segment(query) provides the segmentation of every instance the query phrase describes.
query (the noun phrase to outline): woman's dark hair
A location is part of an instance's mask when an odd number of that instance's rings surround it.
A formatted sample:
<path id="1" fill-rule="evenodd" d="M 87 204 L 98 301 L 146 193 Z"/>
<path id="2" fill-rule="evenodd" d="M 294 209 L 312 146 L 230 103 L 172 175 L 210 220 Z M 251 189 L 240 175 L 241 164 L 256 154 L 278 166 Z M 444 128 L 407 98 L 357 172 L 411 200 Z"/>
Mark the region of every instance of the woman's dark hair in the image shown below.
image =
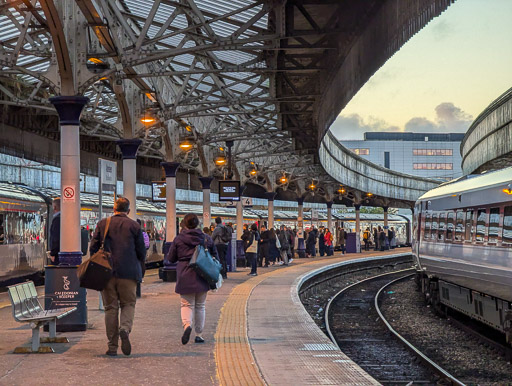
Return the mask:
<path id="1" fill-rule="evenodd" d="M 255 223 L 251 225 L 251 230 L 253 231 L 257 231 L 258 227 L 256 223 Z"/>
<path id="2" fill-rule="evenodd" d="M 183 220 L 183 225 L 188 229 L 194 229 L 199 225 L 199 221 L 197 216 L 194 214 L 190 213 L 185 216 Z"/>
<path id="3" fill-rule="evenodd" d="M 275 239 L 276 237 L 276 233 L 273 227 L 270 231 L 270 237 L 271 239 Z"/>

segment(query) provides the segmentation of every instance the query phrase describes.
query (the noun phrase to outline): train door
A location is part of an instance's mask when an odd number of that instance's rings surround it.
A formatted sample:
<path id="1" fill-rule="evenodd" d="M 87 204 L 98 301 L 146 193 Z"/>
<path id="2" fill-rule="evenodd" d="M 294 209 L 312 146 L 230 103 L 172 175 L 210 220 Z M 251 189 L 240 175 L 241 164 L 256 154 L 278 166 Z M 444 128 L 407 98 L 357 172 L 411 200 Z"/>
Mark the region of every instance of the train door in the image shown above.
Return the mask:
<path id="1" fill-rule="evenodd" d="M 413 241 L 413 253 L 416 258 L 416 263 L 419 269 L 420 265 L 419 255 L 420 251 L 421 233 L 422 223 L 422 209 L 423 203 L 421 202 L 415 206 L 413 216 L 413 220 L 414 224 L 413 233 L 414 240 Z"/>

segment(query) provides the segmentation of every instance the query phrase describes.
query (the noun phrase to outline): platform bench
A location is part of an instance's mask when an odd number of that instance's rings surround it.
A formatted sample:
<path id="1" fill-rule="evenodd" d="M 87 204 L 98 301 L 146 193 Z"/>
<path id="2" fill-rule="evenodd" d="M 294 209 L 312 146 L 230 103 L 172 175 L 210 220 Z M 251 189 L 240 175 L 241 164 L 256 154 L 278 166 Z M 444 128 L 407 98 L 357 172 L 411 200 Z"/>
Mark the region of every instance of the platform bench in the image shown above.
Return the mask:
<path id="1" fill-rule="evenodd" d="M 43 353 L 54 352 L 53 348 L 46 346 L 40 346 L 40 343 L 65 343 L 70 342 L 64 337 L 56 337 L 56 324 L 57 320 L 77 310 L 77 307 L 44 310 L 39 302 L 35 286 L 32 280 L 24 283 L 19 284 L 8 287 L 8 292 L 12 307 L 13 316 L 16 321 L 22 323 L 30 323 L 32 330 L 32 338 L 31 347 L 17 347 L 13 353 Z M 49 338 L 40 338 L 40 327 L 49 323 Z"/>

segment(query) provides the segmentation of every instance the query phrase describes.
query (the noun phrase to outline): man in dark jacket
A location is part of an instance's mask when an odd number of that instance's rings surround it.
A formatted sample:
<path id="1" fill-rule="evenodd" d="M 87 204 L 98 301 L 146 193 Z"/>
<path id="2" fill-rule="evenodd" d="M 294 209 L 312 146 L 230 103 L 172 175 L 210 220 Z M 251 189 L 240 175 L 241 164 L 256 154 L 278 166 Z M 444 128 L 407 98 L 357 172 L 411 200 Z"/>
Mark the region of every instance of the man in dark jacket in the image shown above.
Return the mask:
<path id="1" fill-rule="evenodd" d="M 216 217 L 215 219 L 216 227 L 212 234 L 212 238 L 214 243 L 221 263 L 223 268 L 221 273 L 224 280 L 227 278 L 227 264 L 226 257 L 229 243 L 231 239 L 231 231 L 227 227 L 223 225 L 221 217 Z"/>
<path id="2" fill-rule="evenodd" d="M 53 214 L 52 222 L 50 228 L 50 256 L 51 264 L 55 265 L 59 265 L 59 257 L 58 255 L 60 251 L 60 222 L 61 218 L 60 214 L 61 208 L 61 202 L 59 196 L 53 200 L 52 204 Z"/>
<path id="3" fill-rule="evenodd" d="M 142 280 L 146 252 L 142 232 L 139 224 L 126 216 L 129 212 L 129 200 L 125 198 L 118 198 L 114 205 L 114 214 L 111 218 L 104 246 L 106 251 L 111 253 L 113 276 L 102 293 L 103 300 L 105 307 L 105 316 L 106 332 L 108 340 L 108 350 L 106 354 L 110 356 L 117 355 L 119 336 L 121 339 L 121 347 L 123 354 L 130 355 L 131 347 L 129 336 L 132 328 L 135 310 L 137 282 Z M 100 249 L 107 225 L 107 219 L 103 219 L 98 224 L 90 245 L 90 252 L 91 256 Z M 119 322 L 119 308 L 121 309 Z"/>

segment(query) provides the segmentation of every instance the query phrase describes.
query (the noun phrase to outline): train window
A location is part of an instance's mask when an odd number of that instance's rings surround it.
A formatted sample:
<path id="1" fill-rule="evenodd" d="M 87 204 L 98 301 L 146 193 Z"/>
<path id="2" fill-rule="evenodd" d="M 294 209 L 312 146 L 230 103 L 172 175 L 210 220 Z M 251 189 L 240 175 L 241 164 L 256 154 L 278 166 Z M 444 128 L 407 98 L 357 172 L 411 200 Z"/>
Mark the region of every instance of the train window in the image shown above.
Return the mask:
<path id="1" fill-rule="evenodd" d="M 464 232 L 464 213 L 462 210 L 458 210 L 456 214 L 456 220 L 455 237 L 455 241 L 462 241 Z"/>
<path id="2" fill-rule="evenodd" d="M 512 208 L 511 206 L 507 206 L 504 211 L 503 232 L 503 238 L 502 243 L 507 245 L 511 245 L 512 243 Z"/>
<path id="3" fill-rule="evenodd" d="M 465 229 L 465 241 L 468 242 L 472 242 L 472 238 L 474 232 L 473 225 L 473 210 L 469 210 L 466 212 Z"/>
<path id="4" fill-rule="evenodd" d="M 500 235 L 500 230 L 499 223 L 500 215 L 499 208 L 491 208 L 490 211 L 489 226 L 488 243 L 491 244 L 496 244 Z"/>
<path id="5" fill-rule="evenodd" d="M 426 215 L 425 218 L 424 236 L 425 241 L 426 240 L 430 239 L 431 220 L 431 216 L 430 215 Z"/>
<path id="6" fill-rule="evenodd" d="M 438 216 L 440 216 L 436 213 L 435 212 L 432 216 L 431 233 L 431 238 L 432 240 L 436 240 L 437 236 L 438 222 Z"/>
<path id="7" fill-rule="evenodd" d="M 477 217 L 476 236 L 476 241 L 479 242 L 484 242 L 486 226 L 487 218 L 487 214 L 485 209 L 479 209 L 477 213 Z"/>
<path id="8" fill-rule="evenodd" d="M 441 212 L 439 215 L 438 235 L 438 240 L 442 241 L 444 238 L 445 226 L 446 214 L 445 212 Z"/>
<path id="9" fill-rule="evenodd" d="M 453 235 L 454 225 L 455 214 L 453 211 L 449 211 L 447 217 L 446 236 L 446 240 L 452 240 Z"/>

